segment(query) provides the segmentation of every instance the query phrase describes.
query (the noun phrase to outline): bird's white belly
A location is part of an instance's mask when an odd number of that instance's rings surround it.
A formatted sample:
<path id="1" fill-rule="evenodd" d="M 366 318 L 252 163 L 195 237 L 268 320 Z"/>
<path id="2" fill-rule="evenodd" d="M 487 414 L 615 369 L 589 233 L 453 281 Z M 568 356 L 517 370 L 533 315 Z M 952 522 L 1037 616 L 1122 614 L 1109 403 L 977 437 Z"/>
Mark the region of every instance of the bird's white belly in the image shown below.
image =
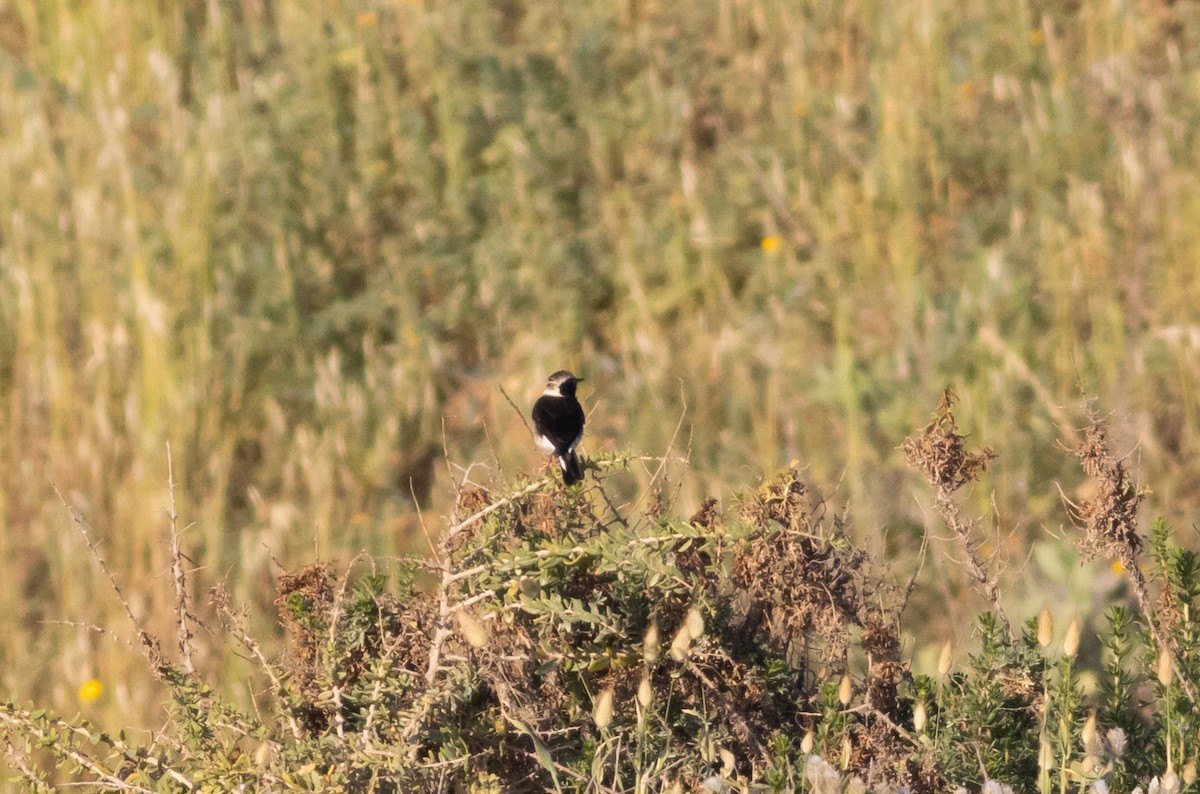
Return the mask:
<path id="1" fill-rule="evenodd" d="M 539 434 L 535 436 L 535 442 L 538 449 L 546 453 L 553 453 L 555 450 L 553 443 L 546 437 Z"/>

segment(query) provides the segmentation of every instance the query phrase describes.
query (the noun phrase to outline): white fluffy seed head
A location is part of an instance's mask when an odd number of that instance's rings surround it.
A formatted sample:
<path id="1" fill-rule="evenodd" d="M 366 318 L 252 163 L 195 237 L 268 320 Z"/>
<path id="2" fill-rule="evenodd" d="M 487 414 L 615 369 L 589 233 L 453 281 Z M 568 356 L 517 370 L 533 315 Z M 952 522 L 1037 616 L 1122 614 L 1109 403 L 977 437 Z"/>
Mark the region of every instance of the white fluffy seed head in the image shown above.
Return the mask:
<path id="1" fill-rule="evenodd" d="M 703 615 L 698 608 L 693 607 L 688 610 L 686 621 L 686 626 L 692 640 L 699 639 L 704 636 L 705 630 L 705 623 Z"/>
<path id="2" fill-rule="evenodd" d="M 945 677 L 951 668 L 952 656 L 952 644 L 948 638 L 943 645 L 939 656 L 938 667 L 938 673 L 939 677 Z"/>
<path id="3" fill-rule="evenodd" d="M 1160 683 L 1164 688 L 1169 687 L 1173 680 L 1173 662 L 1171 653 L 1167 647 L 1163 647 L 1160 651 L 1157 664 L 1157 676 Z"/>
<path id="4" fill-rule="evenodd" d="M 1081 731 L 1081 739 L 1085 752 L 1089 754 L 1094 754 L 1099 748 L 1099 742 L 1096 711 L 1093 711 L 1086 722 Z"/>
<path id="5" fill-rule="evenodd" d="M 488 644 L 488 632 L 484 625 L 465 609 L 459 609 L 455 614 L 460 632 L 470 645 L 475 648 L 482 648 Z"/>
<path id="6" fill-rule="evenodd" d="M 1067 628 L 1063 643 L 1064 654 L 1069 658 L 1073 658 L 1078 651 L 1081 637 L 1081 624 L 1079 615 L 1075 614 L 1072 619 Z"/>
<path id="7" fill-rule="evenodd" d="M 1053 616 L 1048 606 L 1043 606 L 1038 616 L 1037 631 L 1037 640 L 1040 647 L 1044 649 L 1048 648 L 1052 642 L 1054 629 L 1053 624 Z"/>
<path id="8" fill-rule="evenodd" d="M 659 658 L 659 629 L 655 620 L 651 620 L 650 624 L 646 631 L 643 641 L 643 657 L 645 661 L 652 664 Z"/>
<path id="9" fill-rule="evenodd" d="M 1044 737 L 1040 743 L 1039 754 L 1039 768 L 1046 771 L 1053 770 L 1055 766 L 1055 759 L 1053 747 L 1049 740 Z"/>
<path id="10" fill-rule="evenodd" d="M 595 702 L 594 711 L 594 722 L 597 728 L 603 731 L 611 724 L 613 713 L 613 707 L 614 693 L 612 688 L 607 688 L 600 695 Z"/>
<path id="11" fill-rule="evenodd" d="M 643 673 L 637 692 L 637 700 L 643 709 L 647 708 L 652 701 L 653 693 L 651 681 L 650 677 L 648 673 Z"/>
<path id="12" fill-rule="evenodd" d="M 687 657 L 691 642 L 691 635 L 688 629 L 687 622 L 680 626 L 673 639 L 669 651 L 672 658 L 677 662 L 683 662 Z"/>

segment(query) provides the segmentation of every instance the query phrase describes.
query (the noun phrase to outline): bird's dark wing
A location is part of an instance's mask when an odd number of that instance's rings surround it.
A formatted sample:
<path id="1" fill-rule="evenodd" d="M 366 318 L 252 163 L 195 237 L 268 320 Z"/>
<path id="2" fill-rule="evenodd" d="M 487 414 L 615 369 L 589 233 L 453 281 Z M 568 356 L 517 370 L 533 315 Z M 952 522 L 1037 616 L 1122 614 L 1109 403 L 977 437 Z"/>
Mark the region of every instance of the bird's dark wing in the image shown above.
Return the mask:
<path id="1" fill-rule="evenodd" d="M 585 419 L 583 409 L 577 400 L 566 398 L 544 395 L 535 402 L 532 415 L 537 432 L 549 440 L 554 446 L 557 454 L 561 455 L 565 453 L 581 434 Z"/>

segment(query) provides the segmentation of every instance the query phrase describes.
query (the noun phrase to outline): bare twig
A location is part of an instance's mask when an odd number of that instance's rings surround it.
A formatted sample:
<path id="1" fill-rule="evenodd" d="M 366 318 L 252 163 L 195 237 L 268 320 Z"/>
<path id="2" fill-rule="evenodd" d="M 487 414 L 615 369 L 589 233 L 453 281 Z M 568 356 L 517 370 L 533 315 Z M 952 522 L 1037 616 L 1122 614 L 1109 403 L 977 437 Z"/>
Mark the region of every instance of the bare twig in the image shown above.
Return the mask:
<path id="1" fill-rule="evenodd" d="M 173 476 L 173 463 L 170 442 L 166 446 L 170 503 L 169 521 L 170 519 L 172 571 L 176 596 L 176 616 L 179 647 L 184 668 L 189 675 L 195 675 L 191 642 L 193 635 L 189 626 L 190 611 L 185 571 L 183 567 L 179 539 L 175 493 L 175 482 Z"/>
<path id="2" fill-rule="evenodd" d="M 737 710 L 727 694 L 714 682 L 692 661 L 688 660 L 686 664 L 688 669 L 712 694 L 714 698 L 724 711 L 735 736 L 738 740 L 747 744 L 769 767 L 773 767 L 774 763 L 771 755 L 760 741 L 755 733 L 750 727 L 744 716 Z"/>
<path id="3" fill-rule="evenodd" d="M 930 534 L 927 527 L 925 527 L 922 535 L 922 539 L 918 555 L 918 563 L 916 568 L 913 572 L 905 588 L 899 606 L 899 612 L 903 613 L 915 589 L 920 574 L 924 567 L 926 560 Z"/>
<path id="4" fill-rule="evenodd" d="M 642 494 L 630 509 L 631 512 L 636 511 L 642 502 L 653 490 L 655 484 L 663 474 L 674 447 L 676 441 L 684 423 L 687 413 L 687 405 L 681 380 L 680 387 L 680 399 L 682 406 L 681 412 L 675 428 L 657 468 Z M 689 453 L 690 451 L 690 437 L 689 439 Z"/>
<path id="5" fill-rule="evenodd" d="M 224 587 L 217 585 L 210 590 L 210 599 L 217 611 L 219 619 L 228 631 L 253 655 L 268 678 L 273 695 L 278 699 L 283 698 L 284 686 L 282 680 L 262 651 L 259 644 L 243 625 L 240 617 L 233 612 L 229 605 L 230 597 Z M 294 738 L 300 739 L 302 734 L 299 724 L 289 710 L 287 714 L 288 723 Z"/>
<path id="6" fill-rule="evenodd" d="M 433 684 L 441 667 L 441 659 L 445 643 L 452 633 L 449 624 L 455 608 L 450 599 L 453 584 L 463 578 L 452 569 L 452 541 L 460 532 L 499 509 L 520 499 L 544 487 L 551 481 L 547 477 L 531 483 L 521 490 L 478 511 L 471 516 L 449 527 L 445 533 L 436 552 L 441 578 L 438 590 L 438 623 L 430 643 L 428 664 L 425 677 L 428 684 Z"/>
<path id="7" fill-rule="evenodd" d="M 138 650 L 137 646 L 131 641 L 104 627 L 94 624 L 79 621 L 57 620 L 48 620 L 39 622 L 43 625 L 59 625 L 85 629 L 110 639 L 124 645 L 133 650 Z"/>
<path id="8" fill-rule="evenodd" d="M 960 505 L 954 500 L 954 493 L 966 483 L 977 480 L 995 457 L 994 451 L 986 447 L 977 452 L 968 453 L 964 446 L 965 437 L 958 432 L 953 410 L 956 397 L 948 387 L 944 392 L 934 418 L 924 429 L 905 440 L 902 448 L 910 465 L 919 470 L 933 487 L 935 498 L 934 509 L 953 532 L 964 555 L 963 565 L 973 586 L 992 606 L 1010 642 L 1016 639 L 1002 604 L 997 580 L 984 564 L 979 552 L 980 543 L 975 539 L 979 521 L 963 517 Z"/>
<path id="9" fill-rule="evenodd" d="M 441 543 L 442 547 L 448 547 L 448 542 L 459 532 L 497 510 L 522 498 L 544 487 L 550 482 L 550 478 L 544 478 L 531 483 L 519 491 L 480 510 L 466 519 L 450 527 L 447 531 Z"/>
<path id="10" fill-rule="evenodd" d="M 438 551 L 424 521 L 423 512 L 416 496 L 413 480 L 410 476 L 409 483 L 410 491 L 417 514 L 419 526 L 432 554 L 437 557 Z"/>
<path id="11" fill-rule="evenodd" d="M 443 461 L 446 468 L 448 480 L 454 490 L 455 496 L 453 514 L 457 521 L 457 511 L 461 502 L 462 488 L 456 480 L 450 460 L 445 424 L 445 418 L 443 415 L 441 423 L 441 436 L 443 451 Z"/>
<path id="12" fill-rule="evenodd" d="M 535 438 L 535 434 L 524 414 L 505 390 L 501 383 L 498 388 L 521 420 L 530 436 L 531 439 Z"/>
<path id="13" fill-rule="evenodd" d="M 935 510 L 953 532 L 964 555 L 963 564 L 970 580 L 980 594 L 990 603 L 1010 640 L 1015 639 L 1012 628 L 1001 601 L 999 584 L 986 567 L 979 553 L 979 543 L 973 538 L 978 522 L 972 519 L 964 519 L 961 508 L 949 491 L 935 484 Z"/>
<path id="14" fill-rule="evenodd" d="M 879 719 L 891 730 L 896 734 L 911 744 L 919 747 L 920 743 L 916 736 L 900 725 L 893 721 L 891 717 L 881 710 L 868 704 L 863 704 L 847 710 L 843 713 L 851 713 L 866 714 Z"/>
<path id="15" fill-rule="evenodd" d="M 35 773 L 31 767 L 27 764 L 24 755 L 18 751 L 6 734 L 4 740 L 5 756 L 9 761 L 22 775 L 28 782 L 32 784 L 34 790 L 42 787 L 49 788 L 49 784 Z"/>
<path id="16" fill-rule="evenodd" d="M 81 752 L 71 745 L 66 735 L 77 735 L 91 740 L 87 730 L 58 719 L 46 718 L 55 731 L 51 741 L 51 732 L 40 726 L 32 713 L 7 703 L 0 705 L 0 721 L 18 733 L 41 740 L 41 744 L 54 754 L 75 764 L 96 777 L 97 781 L 116 790 L 142 792 L 153 794 L 153 790 L 126 782 L 93 758 Z M 194 784 L 181 773 L 154 760 L 147 758 L 148 762 L 153 763 L 173 779 L 190 790 L 195 788 Z M 110 744 L 116 749 L 122 749 L 110 740 Z"/>
<path id="17" fill-rule="evenodd" d="M 367 555 L 365 551 L 360 551 L 348 564 L 339 589 L 334 599 L 331 611 L 329 634 L 329 643 L 332 648 L 336 642 L 337 630 L 342 612 L 342 606 L 349 583 L 352 570 L 357 563 Z M 336 724 L 336 731 L 339 738 L 344 736 L 345 726 L 344 709 L 341 694 L 342 689 L 336 682 L 331 685 L 331 693 L 335 708 L 334 713 Z"/>
<path id="18" fill-rule="evenodd" d="M 67 510 L 82 536 L 92 556 L 105 576 L 138 636 L 139 648 L 149 664 L 152 674 L 160 680 L 164 680 L 169 667 L 163 655 L 158 639 L 147 631 L 134 614 L 130 605 L 99 551 L 98 544 L 92 538 L 90 526 L 80 513 L 73 508 L 56 486 L 52 486 L 56 494 Z"/>

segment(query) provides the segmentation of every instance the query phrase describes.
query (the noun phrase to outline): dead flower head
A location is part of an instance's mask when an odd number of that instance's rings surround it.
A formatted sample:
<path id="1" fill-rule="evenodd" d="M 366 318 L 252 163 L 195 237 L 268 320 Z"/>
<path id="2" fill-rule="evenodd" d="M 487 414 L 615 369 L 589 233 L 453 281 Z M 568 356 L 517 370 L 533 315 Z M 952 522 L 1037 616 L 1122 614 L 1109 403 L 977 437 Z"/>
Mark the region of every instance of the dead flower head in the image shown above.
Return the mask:
<path id="1" fill-rule="evenodd" d="M 974 453 L 968 453 L 964 447 L 965 436 L 958 433 L 952 408 L 956 398 L 951 389 L 946 389 L 933 420 L 919 433 L 906 439 L 901 447 L 909 464 L 920 471 L 934 487 L 943 492 L 953 492 L 968 482 L 977 480 L 996 456 L 993 449 L 986 447 Z"/>
<path id="2" fill-rule="evenodd" d="M 1084 532 L 1078 544 L 1082 554 L 1089 558 L 1102 554 L 1123 561 L 1135 559 L 1141 547 L 1141 539 L 1137 533 L 1137 511 L 1144 494 L 1133 482 L 1123 461 L 1113 457 L 1107 443 L 1107 427 L 1100 417 L 1094 415 L 1084 441 L 1076 451 L 1084 470 L 1097 484 L 1096 496 L 1079 504 L 1067 503 L 1073 518 Z"/>

